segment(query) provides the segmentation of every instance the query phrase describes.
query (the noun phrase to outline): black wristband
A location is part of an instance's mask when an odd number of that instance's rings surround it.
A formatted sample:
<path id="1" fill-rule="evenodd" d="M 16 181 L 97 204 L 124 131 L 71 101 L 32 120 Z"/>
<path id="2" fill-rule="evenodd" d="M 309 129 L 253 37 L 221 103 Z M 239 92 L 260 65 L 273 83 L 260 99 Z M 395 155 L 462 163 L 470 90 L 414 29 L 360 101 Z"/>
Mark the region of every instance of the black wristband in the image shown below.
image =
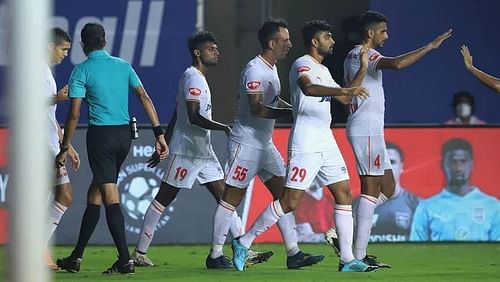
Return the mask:
<path id="1" fill-rule="evenodd" d="M 69 150 L 69 146 L 64 147 L 63 148 L 61 144 L 60 149 L 60 153 L 63 153 Z"/>
<path id="2" fill-rule="evenodd" d="M 161 126 L 155 126 L 157 127 L 153 127 L 153 130 L 155 137 L 159 136 L 164 134 L 162 129 Z"/>

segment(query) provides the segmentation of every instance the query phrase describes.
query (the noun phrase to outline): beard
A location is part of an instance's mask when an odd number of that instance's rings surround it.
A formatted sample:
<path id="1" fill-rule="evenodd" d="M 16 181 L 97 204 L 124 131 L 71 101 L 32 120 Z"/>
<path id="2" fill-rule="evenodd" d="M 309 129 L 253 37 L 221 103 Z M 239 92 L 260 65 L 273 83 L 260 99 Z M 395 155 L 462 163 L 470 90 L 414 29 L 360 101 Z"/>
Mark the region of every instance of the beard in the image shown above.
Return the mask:
<path id="1" fill-rule="evenodd" d="M 451 177 L 451 179 L 449 181 L 449 186 L 460 187 L 467 183 L 468 179 L 468 177 L 462 176 L 453 176 L 455 177 Z"/>

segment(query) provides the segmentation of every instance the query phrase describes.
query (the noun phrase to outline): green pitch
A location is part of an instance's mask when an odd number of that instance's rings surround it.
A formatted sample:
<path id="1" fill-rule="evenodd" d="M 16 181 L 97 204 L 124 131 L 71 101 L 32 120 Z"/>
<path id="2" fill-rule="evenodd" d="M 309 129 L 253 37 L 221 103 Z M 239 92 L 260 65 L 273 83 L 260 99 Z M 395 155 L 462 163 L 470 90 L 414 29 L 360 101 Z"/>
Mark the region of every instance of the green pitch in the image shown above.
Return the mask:
<path id="1" fill-rule="evenodd" d="M 137 268 L 135 275 L 104 275 L 100 273 L 115 261 L 116 252 L 113 247 L 89 247 L 82 262 L 80 273 L 74 274 L 61 271 L 53 274 L 53 281 L 116 281 L 125 279 L 129 281 L 286 281 L 294 282 L 301 281 L 454 281 L 500 281 L 500 244 L 489 244 L 373 244 L 370 248 L 370 253 L 375 254 L 383 261 L 392 264 L 393 269 L 382 269 L 374 273 L 337 273 L 338 260 L 329 247 L 321 244 L 300 244 L 303 251 L 314 253 L 322 253 L 327 256 L 321 264 L 299 270 L 286 270 L 284 249 L 282 245 L 274 244 L 256 245 L 257 250 L 271 250 L 276 252 L 269 262 L 251 267 L 244 272 L 217 270 L 205 270 L 204 263 L 209 246 L 205 245 L 171 246 L 154 246 L 150 248 L 148 255 L 158 266 L 148 268 Z M 68 255 L 71 249 L 67 247 L 57 247 L 54 251 L 54 257 L 62 257 Z M 5 264 L 6 258 L 3 250 L 0 254 L 0 270 Z M 226 254 L 231 254 L 231 250 L 226 248 Z"/>

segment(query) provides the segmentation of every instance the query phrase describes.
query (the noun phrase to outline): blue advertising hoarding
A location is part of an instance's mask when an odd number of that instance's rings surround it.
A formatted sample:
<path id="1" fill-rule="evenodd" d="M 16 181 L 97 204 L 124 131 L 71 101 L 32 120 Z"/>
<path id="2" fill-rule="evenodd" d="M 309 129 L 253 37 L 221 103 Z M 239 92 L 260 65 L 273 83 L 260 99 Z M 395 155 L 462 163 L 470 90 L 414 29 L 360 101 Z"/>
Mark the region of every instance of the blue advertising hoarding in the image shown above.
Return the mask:
<path id="1" fill-rule="evenodd" d="M 56 69 L 56 79 L 59 89 L 66 84 L 74 65 L 82 62 L 85 58 L 79 44 L 81 28 L 88 22 L 99 22 L 103 24 L 106 30 L 107 49 L 112 55 L 122 57 L 132 64 L 156 106 L 161 122 L 167 123 L 175 107 L 175 98 L 177 91 L 177 84 L 181 74 L 190 63 L 190 58 L 186 42 L 187 37 L 195 30 L 196 16 L 196 0 L 159 0 L 99 1 L 95 0 L 81 1 L 70 1 L 56 0 L 53 19 L 53 25 L 67 30 L 72 37 L 73 41 L 72 47 L 67 58 Z M 5 68 L 8 61 L 7 39 L 8 19 L 7 6 L 4 1 L 0 1 L 0 124 L 7 123 L 7 100 L 5 86 Z M 149 123 L 138 99 L 131 97 L 129 111 L 131 115 L 137 116 L 139 123 Z M 67 114 L 69 103 L 59 105 L 57 116 L 59 121 L 63 122 Z M 87 124 L 87 114 L 84 110 L 80 119 L 80 123 Z"/>

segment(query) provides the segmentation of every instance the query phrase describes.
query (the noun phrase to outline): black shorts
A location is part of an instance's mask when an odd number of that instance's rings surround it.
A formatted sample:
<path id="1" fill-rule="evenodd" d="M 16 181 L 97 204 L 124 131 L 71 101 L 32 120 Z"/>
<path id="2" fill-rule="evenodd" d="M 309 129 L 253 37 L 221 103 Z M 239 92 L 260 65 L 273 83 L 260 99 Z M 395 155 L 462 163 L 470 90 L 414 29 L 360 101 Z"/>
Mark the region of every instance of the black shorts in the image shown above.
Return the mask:
<path id="1" fill-rule="evenodd" d="M 90 167 L 93 173 L 93 179 L 95 184 L 113 183 L 117 183 L 117 179 L 120 168 L 127 156 L 131 145 L 131 133 L 129 125 L 107 126 L 89 126 L 86 137 L 87 151 Z"/>

